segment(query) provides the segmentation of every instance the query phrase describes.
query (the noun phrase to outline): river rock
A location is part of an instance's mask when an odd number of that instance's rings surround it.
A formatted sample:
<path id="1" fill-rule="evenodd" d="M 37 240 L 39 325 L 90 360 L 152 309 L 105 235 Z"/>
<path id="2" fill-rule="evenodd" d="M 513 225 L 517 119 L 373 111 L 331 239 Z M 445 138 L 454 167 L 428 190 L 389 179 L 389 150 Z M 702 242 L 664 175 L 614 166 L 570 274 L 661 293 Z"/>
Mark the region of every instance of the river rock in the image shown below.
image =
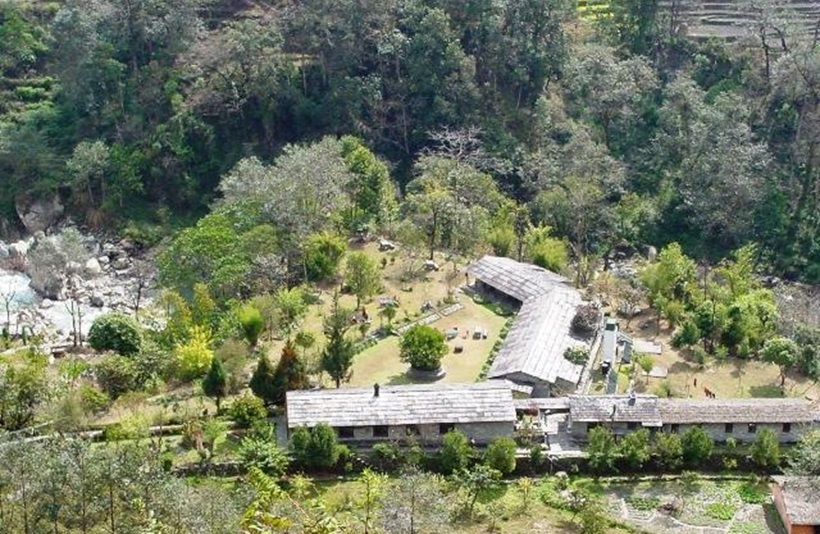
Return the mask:
<path id="1" fill-rule="evenodd" d="M 85 274 L 91 277 L 95 277 L 102 274 L 102 268 L 99 262 L 96 258 L 91 258 L 86 261 L 84 266 L 84 270 Z"/>
<path id="2" fill-rule="evenodd" d="M 0 241 L 0 260 L 4 260 L 8 258 L 10 254 L 9 249 L 9 248 L 4 242 Z"/>
<path id="3" fill-rule="evenodd" d="M 58 196 L 54 195 L 46 198 L 31 199 L 26 195 L 16 198 L 15 207 L 18 215 L 23 224 L 29 232 L 33 234 L 40 231 L 44 231 L 48 229 L 58 221 L 63 214 L 65 209 Z"/>
<path id="4" fill-rule="evenodd" d="M 47 298 L 43 299 L 40 305 L 41 309 L 49 309 L 53 307 L 54 303 L 51 299 Z"/>
<path id="5" fill-rule="evenodd" d="M 124 270 L 130 268 L 130 262 L 127 257 L 117 257 L 111 264 L 112 268 L 118 271 Z"/>
<path id="6" fill-rule="evenodd" d="M 105 304 L 104 300 L 103 295 L 97 292 L 93 292 L 90 297 L 90 302 L 91 306 L 98 308 L 102 308 Z"/>
<path id="7" fill-rule="evenodd" d="M 28 250 L 28 244 L 24 241 L 19 241 L 12 244 L 8 247 L 10 258 L 25 258 L 27 254 Z"/>
<path id="8" fill-rule="evenodd" d="M 99 265 L 103 267 L 108 266 L 110 262 L 110 258 L 106 255 L 103 255 L 96 258 Z"/>

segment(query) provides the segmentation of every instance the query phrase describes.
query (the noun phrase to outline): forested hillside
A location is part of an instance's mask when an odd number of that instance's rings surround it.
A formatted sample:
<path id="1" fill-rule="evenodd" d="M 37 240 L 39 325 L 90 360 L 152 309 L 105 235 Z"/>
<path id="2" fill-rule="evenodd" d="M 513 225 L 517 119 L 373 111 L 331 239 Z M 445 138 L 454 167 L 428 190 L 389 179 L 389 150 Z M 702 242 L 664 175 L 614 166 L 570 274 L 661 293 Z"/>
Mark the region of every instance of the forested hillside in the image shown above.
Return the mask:
<path id="1" fill-rule="evenodd" d="M 552 236 L 567 240 L 572 258 L 579 266 L 607 258 L 616 247 L 680 242 L 691 256 L 712 262 L 747 243 L 754 243 L 771 272 L 810 281 L 820 280 L 820 110 L 820 54 L 816 37 L 774 0 L 748 0 L 748 36 L 730 41 L 688 39 L 685 2 L 613 0 L 607 8 L 581 17 L 572 0 L 317 0 L 308 2 L 261 0 L 71 0 L 50 2 L 0 1 L 0 185 L 4 233 L 13 234 L 22 229 L 15 206 L 57 194 L 74 220 L 93 228 L 115 228 L 151 245 L 179 222 L 203 215 L 220 196 L 253 197 L 254 182 L 282 202 L 323 193 L 331 204 L 353 176 L 361 177 L 353 205 L 337 222 L 352 229 L 370 225 L 387 234 L 417 232 L 431 245 L 464 252 L 476 242 L 506 254 L 527 225 L 550 227 Z M 266 217 L 279 237 L 305 221 L 311 223 L 289 237 L 304 237 L 329 227 L 315 218 L 331 208 L 299 202 L 289 219 Z M 406 199 L 399 214 L 392 208 L 395 194 Z M 295 185 L 316 182 L 306 192 Z"/>

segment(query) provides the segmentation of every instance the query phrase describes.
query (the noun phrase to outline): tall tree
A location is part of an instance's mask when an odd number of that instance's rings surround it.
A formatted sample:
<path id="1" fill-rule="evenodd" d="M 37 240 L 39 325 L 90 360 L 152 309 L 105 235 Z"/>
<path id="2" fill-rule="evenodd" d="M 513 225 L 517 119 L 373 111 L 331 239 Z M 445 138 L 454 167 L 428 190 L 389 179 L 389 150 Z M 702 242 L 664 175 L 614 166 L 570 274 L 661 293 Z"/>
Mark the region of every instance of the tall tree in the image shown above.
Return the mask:
<path id="1" fill-rule="evenodd" d="M 288 340 L 282 350 L 279 361 L 273 376 L 273 386 L 276 391 L 276 395 L 275 404 L 282 405 L 284 404 L 287 391 L 305 389 L 308 384 L 308 378 L 306 369 L 304 364 L 298 356 L 292 341 Z"/>
<path id="2" fill-rule="evenodd" d="M 351 291 L 356 297 L 357 301 L 356 306 L 358 310 L 361 307 L 362 301 L 368 299 L 378 292 L 381 286 L 381 278 L 380 271 L 375 261 L 363 252 L 354 252 L 349 254 L 346 261 L 345 280 Z"/>
<path id="3" fill-rule="evenodd" d="M 202 381 L 203 392 L 208 396 L 214 398 L 217 406 L 218 413 L 221 408 L 221 400 L 226 397 L 228 393 L 228 381 L 226 372 L 219 356 L 214 356 L 207 374 Z"/>
<path id="4" fill-rule="evenodd" d="M 323 370 L 329 374 L 339 389 L 342 381 L 349 378 L 355 352 L 353 343 L 347 338 L 346 334 L 350 327 L 351 311 L 339 306 L 337 295 L 334 299 L 333 309 L 324 322 L 324 332 L 328 340 L 321 356 L 321 365 Z"/>

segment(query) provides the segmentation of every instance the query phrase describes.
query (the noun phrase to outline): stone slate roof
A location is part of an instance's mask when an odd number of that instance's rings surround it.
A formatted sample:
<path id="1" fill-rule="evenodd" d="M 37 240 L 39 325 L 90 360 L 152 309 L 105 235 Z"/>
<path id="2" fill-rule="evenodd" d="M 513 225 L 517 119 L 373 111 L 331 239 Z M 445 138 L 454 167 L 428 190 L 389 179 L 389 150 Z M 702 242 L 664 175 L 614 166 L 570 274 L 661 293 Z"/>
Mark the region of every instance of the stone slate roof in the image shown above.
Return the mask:
<path id="1" fill-rule="evenodd" d="M 492 256 L 485 256 L 467 266 L 467 272 L 472 276 L 499 291 L 523 303 L 528 299 L 548 293 L 557 285 L 563 285 L 568 282 L 564 277 L 535 265 L 518 262 L 509 258 Z"/>
<path id="2" fill-rule="evenodd" d="M 661 426 L 661 416 L 658 406 L 658 397 L 651 395 L 607 395 L 594 396 L 590 395 L 574 395 L 569 397 L 570 417 L 572 422 L 632 422 L 641 423 L 645 426 Z"/>
<path id="3" fill-rule="evenodd" d="M 545 382 L 553 384 L 559 379 L 575 384 L 581 379 L 582 366 L 573 363 L 564 358 L 564 353 L 567 348 L 575 346 L 588 346 L 585 342 L 575 338 L 571 332 L 571 323 L 577 308 L 582 302 L 580 294 L 572 288 L 556 286 L 548 294 L 528 300 L 523 304 L 488 373 L 488 378 L 498 378 L 518 374 L 526 375 Z"/>
<path id="4" fill-rule="evenodd" d="M 659 404 L 661 418 L 665 424 L 714 423 L 808 423 L 820 420 L 820 410 L 815 408 L 806 400 L 794 398 L 757 398 L 753 399 L 660 399 Z"/>
<path id="5" fill-rule="evenodd" d="M 333 427 L 419 424 L 515 422 L 516 418 L 511 389 L 503 383 L 484 382 L 467 384 L 380 386 L 378 398 L 374 394 L 374 388 L 351 388 L 288 392 L 286 398 L 288 428 L 303 426 L 311 427 L 321 423 L 326 423 Z"/>
<path id="6" fill-rule="evenodd" d="M 783 497 L 786 512 L 791 523 L 795 525 L 820 525 L 820 481 L 814 480 L 807 476 L 779 476 L 773 478 L 780 487 Z"/>
<path id="7" fill-rule="evenodd" d="M 563 356 L 566 348 L 589 345 L 571 335 L 571 323 L 577 309 L 582 303 L 581 294 L 569 285 L 564 277 L 543 268 L 502 257 L 486 256 L 468 266 L 467 270 L 470 275 L 510 297 L 522 302 L 522 306 L 488 373 L 488 378 L 502 378 L 521 379 L 525 375 L 533 380 L 553 384 L 560 379 L 576 385 L 581 377 L 582 367 L 566 360 Z"/>

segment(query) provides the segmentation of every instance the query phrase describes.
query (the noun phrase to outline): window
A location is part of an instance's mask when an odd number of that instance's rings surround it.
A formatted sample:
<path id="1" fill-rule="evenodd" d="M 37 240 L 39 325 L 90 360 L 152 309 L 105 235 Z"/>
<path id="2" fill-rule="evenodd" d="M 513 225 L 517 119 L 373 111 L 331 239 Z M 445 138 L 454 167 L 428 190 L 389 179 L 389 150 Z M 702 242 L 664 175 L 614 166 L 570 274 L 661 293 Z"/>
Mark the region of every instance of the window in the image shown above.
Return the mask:
<path id="1" fill-rule="evenodd" d="M 678 433 L 679 429 L 679 425 L 677 424 L 672 424 L 670 427 L 670 432 L 673 433 Z"/>
<path id="2" fill-rule="evenodd" d="M 725 426 L 724 432 L 727 434 L 732 434 L 733 432 L 733 424 L 731 423 L 726 423 Z"/>
<path id="3" fill-rule="evenodd" d="M 783 423 L 782 429 L 783 433 L 790 433 L 791 431 L 791 423 Z"/>
<path id="4" fill-rule="evenodd" d="M 416 425 L 407 425 L 406 428 L 406 432 L 407 436 L 416 436 L 420 435 L 420 431 L 418 426 Z"/>
<path id="5" fill-rule="evenodd" d="M 339 439 L 350 439 L 354 438 L 354 431 L 353 427 L 337 427 L 337 431 Z"/>
<path id="6" fill-rule="evenodd" d="M 638 424 L 637 422 L 628 422 L 627 427 L 630 430 L 634 430 L 637 428 Z"/>
<path id="7" fill-rule="evenodd" d="M 749 423 L 748 426 L 748 433 L 752 434 L 755 433 L 756 433 L 756 424 L 754 423 Z"/>
<path id="8" fill-rule="evenodd" d="M 439 425 L 439 433 L 440 435 L 444 435 L 454 430 L 456 426 L 452 423 L 443 423 Z"/>
<path id="9" fill-rule="evenodd" d="M 389 428 L 385 424 L 380 426 L 373 426 L 373 438 L 385 438 L 389 437 Z"/>

